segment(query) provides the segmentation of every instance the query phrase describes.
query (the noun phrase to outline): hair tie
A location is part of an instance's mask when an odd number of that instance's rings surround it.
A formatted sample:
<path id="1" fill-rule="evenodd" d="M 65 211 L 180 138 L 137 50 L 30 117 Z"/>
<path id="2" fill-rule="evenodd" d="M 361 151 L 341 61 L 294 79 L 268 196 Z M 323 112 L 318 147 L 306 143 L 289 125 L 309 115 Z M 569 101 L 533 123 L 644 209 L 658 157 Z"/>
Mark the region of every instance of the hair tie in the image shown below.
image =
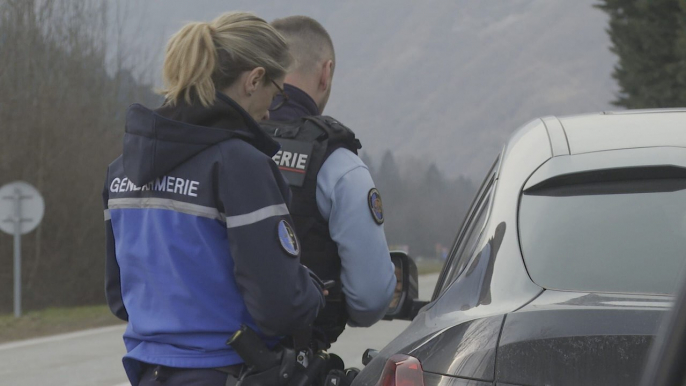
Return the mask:
<path id="1" fill-rule="evenodd" d="M 205 23 L 211 35 L 214 36 L 216 34 L 216 30 L 214 26 L 209 23 Z"/>

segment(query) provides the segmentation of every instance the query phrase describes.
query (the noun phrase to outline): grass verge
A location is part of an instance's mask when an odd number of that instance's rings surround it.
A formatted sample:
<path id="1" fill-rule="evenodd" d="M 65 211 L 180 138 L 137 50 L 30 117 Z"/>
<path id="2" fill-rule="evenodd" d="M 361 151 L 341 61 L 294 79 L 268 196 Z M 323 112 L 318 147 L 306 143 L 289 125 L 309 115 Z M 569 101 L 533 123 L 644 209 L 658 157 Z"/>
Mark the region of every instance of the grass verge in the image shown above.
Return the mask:
<path id="1" fill-rule="evenodd" d="M 0 314 L 0 343 L 45 336 L 119 324 L 124 323 L 112 315 L 106 305 L 92 306 L 66 308 L 49 308 L 44 310 L 27 312 L 21 318 L 16 318 L 11 314 Z M 436 260 L 422 260 L 417 262 L 419 275 L 441 272 L 444 262 Z"/>
<path id="2" fill-rule="evenodd" d="M 428 260 L 421 260 L 417 262 L 418 274 L 420 275 L 436 273 L 440 272 L 445 262 L 433 259 Z"/>
<path id="3" fill-rule="evenodd" d="M 21 318 L 15 318 L 13 314 L 0 315 L 0 343 L 76 331 L 91 328 L 113 325 L 123 323 L 113 316 L 106 305 L 92 306 L 68 308 L 51 308 L 39 311 L 26 312 Z"/>

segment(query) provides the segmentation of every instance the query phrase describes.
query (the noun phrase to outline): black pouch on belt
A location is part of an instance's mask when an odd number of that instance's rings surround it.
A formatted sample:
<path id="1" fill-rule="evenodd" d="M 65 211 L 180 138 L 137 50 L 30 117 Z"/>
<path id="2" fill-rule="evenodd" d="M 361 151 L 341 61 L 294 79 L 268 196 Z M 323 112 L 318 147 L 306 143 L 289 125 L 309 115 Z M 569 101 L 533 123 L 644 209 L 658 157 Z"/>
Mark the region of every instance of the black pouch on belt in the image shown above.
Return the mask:
<path id="1" fill-rule="evenodd" d="M 246 369 L 240 376 L 237 385 L 244 386 L 271 385 L 279 386 L 288 384 L 296 371 L 296 355 L 295 350 L 281 346 L 278 346 L 271 350 L 269 349 L 255 331 L 244 325 L 243 325 L 227 343 L 238 353 L 245 363 Z"/>

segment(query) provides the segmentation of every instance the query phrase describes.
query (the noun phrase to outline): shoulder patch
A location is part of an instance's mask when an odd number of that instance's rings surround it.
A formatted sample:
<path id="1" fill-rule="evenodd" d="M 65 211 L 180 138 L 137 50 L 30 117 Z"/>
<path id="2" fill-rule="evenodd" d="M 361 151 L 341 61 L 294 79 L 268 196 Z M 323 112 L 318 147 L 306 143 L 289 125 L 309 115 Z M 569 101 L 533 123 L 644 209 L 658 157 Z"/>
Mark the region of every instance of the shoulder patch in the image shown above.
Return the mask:
<path id="1" fill-rule="evenodd" d="M 384 216 L 381 197 L 379 192 L 376 188 L 372 188 L 368 194 L 368 202 L 371 213 L 373 218 L 376 223 L 380 225 L 384 223 Z"/>
<path id="2" fill-rule="evenodd" d="M 277 231 L 279 240 L 282 247 L 288 254 L 294 257 L 298 257 L 300 253 L 300 249 L 299 242 L 291 225 L 285 220 L 281 220 L 278 224 L 278 229 Z"/>

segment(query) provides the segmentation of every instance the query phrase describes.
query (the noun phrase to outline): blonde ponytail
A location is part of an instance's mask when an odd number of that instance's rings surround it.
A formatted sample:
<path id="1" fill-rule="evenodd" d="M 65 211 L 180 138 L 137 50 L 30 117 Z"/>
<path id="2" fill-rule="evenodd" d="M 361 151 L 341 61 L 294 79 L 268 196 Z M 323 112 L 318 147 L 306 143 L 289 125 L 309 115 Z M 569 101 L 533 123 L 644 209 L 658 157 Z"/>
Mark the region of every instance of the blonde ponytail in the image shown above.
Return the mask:
<path id="1" fill-rule="evenodd" d="M 169 40 L 164 61 L 163 76 L 165 87 L 161 92 L 168 104 L 174 105 L 182 99 L 190 104 L 196 101 L 207 107 L 214 103 L 216 89 L 222 90 L 234 83 L 243 71 L 251 70 L 257 67 L 264 67 L 268 78 L 276 79 L 285 75 L 292 61 L 285 39 L 262 19 L 250 13 L 236 12 L 223 14 L 210 23 L 191 23 L 186 25 Z"/>
<path id="2" fill-rule="evenodd" d="M 212 38 L 212 33 L 210 25 L 206 23 L 192 23 L 185 26 L 170 39 L 167 47 L 163 71 L 165 86 L 163 93 L 167 101 L 174 104 L 182 97 L 188 104 L 192 103 L 192 96 L 197 96 L 200 102 L 205 106 L 209 106 L 214 100 L 215 88 L 211 78 L 217 61 L 217 55 Z"/>

